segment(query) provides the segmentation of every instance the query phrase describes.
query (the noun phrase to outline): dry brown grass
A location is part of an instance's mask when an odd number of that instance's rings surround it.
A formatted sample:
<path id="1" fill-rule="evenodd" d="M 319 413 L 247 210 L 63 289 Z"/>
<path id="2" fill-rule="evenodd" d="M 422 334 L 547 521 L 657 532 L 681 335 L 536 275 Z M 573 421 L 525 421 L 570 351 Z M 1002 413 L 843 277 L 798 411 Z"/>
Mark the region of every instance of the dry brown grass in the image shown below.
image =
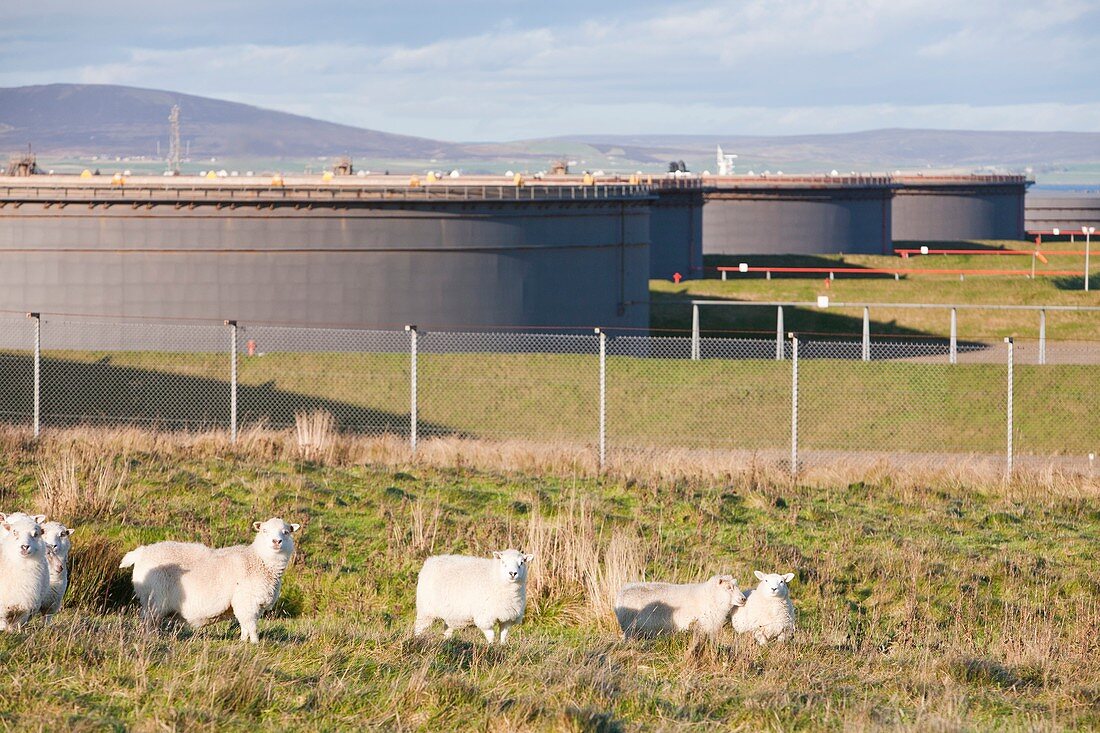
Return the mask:
<path id="1" fill-rule="evenodd" d="M 60 451 L 41 460 L 36 471 L 39 488 L 36 508 L 49 516 L 70 523 L 104 518 L 113 512 L 120 492 L 128 477 L 125 453 L 116 459 L 114 455 L 102 452 L 93 446 L 75 443 L 64 447 Z"/>
<path id="2" fill-rule="evenodd" d="M 295 432 L 298 450 L 303 457 L 310 460 L 317 460 L 326 456 L 333 446 L 337 434 L 335 417 L 329 412 L 322 410 L 318 410 L 311 412 L 301 412 L 295 413 Z"/>

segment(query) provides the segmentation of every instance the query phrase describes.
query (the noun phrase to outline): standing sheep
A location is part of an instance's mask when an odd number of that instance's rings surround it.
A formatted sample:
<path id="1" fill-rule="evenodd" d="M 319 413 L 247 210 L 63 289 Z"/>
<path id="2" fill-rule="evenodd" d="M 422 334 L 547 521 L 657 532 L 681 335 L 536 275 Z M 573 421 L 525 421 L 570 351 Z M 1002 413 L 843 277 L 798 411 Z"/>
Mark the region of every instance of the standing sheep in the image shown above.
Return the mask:
<path id="1" fill-rule="evenodd" d="M 42 541 L 42 529 L 33 518 L 18 514 L 0 516 L 0 563 L 0 630 L 18 630 L 40 607 L 49 590 L 49 573 L 45 546 Z"/>
<path id="2" fill-rule="evenodd" d="M 527 569 L 534 556 L 512 549 L 493 553 L 493 559 L 451 555 L 428 557 L 418 575 L 414 635 L 422 635 L 438 618 L 445 623 L 444 637 L 449 639 L 455 630 L 475 625 L 482 631 L 489 644 L 493 644 L 495 627 L 500 624 L 499 644 L 505 644 L 511 626 L 522 621 L 525 612 Z"/>
<path id="3" fill-rule="evenodd" d="M 52 520 L 42 525 L 44 542 L 49 569 L 49 590 L 40 609 L 48 624 L 52 615 L 60 611 L 69 582 L 68 560 L 71 549 L 71 535 L 74 530 Z"/>
<path id="4" fill-rule="evenodd" d="M 615 601 L 615 613 L 625 638 L 654 636 L 688 630 L 693 626 L 699 632 L 714 637 L 728 620 L 733 609 L 745 603 L 745 597 L 738 587 L 736 579 L 729 575 L 714 575 L 705 582 L 692 584 L 646 583 L 634 583 L 624 586 L 617 595 Z"/>
<path id="5" fill-rule="evenodd" d="M 300 524 L 288 524 L 278 517 L 262 522 L 253 522 L 253 529 L 257 534 L 252 544 L 216 549 L 193 543 L 163 542 L 139 547 L 125 555 L 120 567 L 133 567 L 133 583 L 146 625 L 156 628 L 167 615 L 176 614 L 193 627 L 198 628 L 220 618 L 231 610 L 239 623 L 242 641 L 258 642 L 257 623 L 262 612 L 272 607 L 279 596 L 282 577 L 294 553 L 293 533 L 300 529 Z"/>
<path id="6" fill-rule="evenodd" d="M 758 643 L 762 645 L 773 639 L 783 642 L 792 638 L 795 631 L 795 610 L 790 599 L 788 584 L 794 577 L 794 573 L 780 574 L 765 574 L 754 570 L 755 576 L 761 581 L 755 590 L 745 592 L 747 599 L 743 607 L 737 610 L 732 617 L 732 626 L 739 633 L 751 632 Z"/>

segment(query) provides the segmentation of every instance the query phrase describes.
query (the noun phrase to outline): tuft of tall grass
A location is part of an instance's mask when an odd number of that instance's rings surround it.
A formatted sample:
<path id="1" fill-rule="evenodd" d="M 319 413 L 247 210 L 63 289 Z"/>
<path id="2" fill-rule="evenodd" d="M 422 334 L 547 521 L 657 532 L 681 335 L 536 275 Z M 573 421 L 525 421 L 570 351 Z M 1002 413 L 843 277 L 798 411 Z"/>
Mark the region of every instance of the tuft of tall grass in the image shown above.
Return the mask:
<path id="1" fill-rule="evenodd" d="M 97 613 L 103 613 L 127 606 L 132 596 L 129 578 L 118 568 L 125 551 L 117 543 L 100 537 L 93 537 L 74 542 L 70 558 L 70 582 L 65 604 Z"/>
<path id="2" fill-rule="evenodd" d="M 311 412 L 295 412 L 295 430 L 298 450 L 303 457 L 311 460 L 325 456 L 330 450 L 335 442 L 336 430 L 336 421 L 332 413 L 322 410 L 318 410 Z"/>
<path id="3" fill-rule="evenodd" d="M 39 461 L 36 473 L 39 487 L 37 501 L 38 509 L 49 517 L 72 523 L 101 519 L 111 515 L 116 505 L 119 492 L 127 480 L 128 470 L 124 455 L 117 462 L 112 454 L 73 444 L 55 455 L 46 457 Z"/>

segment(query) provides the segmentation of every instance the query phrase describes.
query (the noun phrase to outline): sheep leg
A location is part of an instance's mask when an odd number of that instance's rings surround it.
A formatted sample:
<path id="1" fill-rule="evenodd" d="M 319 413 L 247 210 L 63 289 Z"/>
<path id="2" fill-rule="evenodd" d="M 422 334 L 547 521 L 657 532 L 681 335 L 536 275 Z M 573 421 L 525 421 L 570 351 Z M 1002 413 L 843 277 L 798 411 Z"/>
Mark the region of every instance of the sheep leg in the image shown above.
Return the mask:
<path id="1" fill-rule="evenodd" d="M 450 639 L 453 635 L 455 630 L 454 627 L 446 626 L 444 632 L 444 639 Z"/>
<path id="2" fill-rule="evenodd" d="M 506 643 L 511 625 L 509 624 L 507 625 L 502 623 L 500 626 L 500 630 L 499 639 L 498 643 L 502 645 Z"/>
<path id="3" fill-rule="evenodd" d="M 768 640 L 767 636 L 762 629 L 758 629 L 753 632 L 754 637 L 758 644 L 762 646 L 766 644 Z"/>
<path id="4" fill-rule="evenodd" d="M 491 626 L 487 628 L 480 628 L 485 637 L 489 645 L 493 645 L 495 634 L 495 630 Z"/>
<path id="5" fill-rule="evenodd" d="M 234 614 L 240 626 L 241 641 L 247 641 L 254 644 L 258 643 L 258 620 L 259 614 L 258 609 L 240 609 L 234 608 Z"/>
<path id="6" fill-rule="evenodd" d="M 418 617 L 415 622 L 413 632 L 415 636 L 420 636 L 430 628 L 434 622 L 434 618 L 428 617 Z"/>

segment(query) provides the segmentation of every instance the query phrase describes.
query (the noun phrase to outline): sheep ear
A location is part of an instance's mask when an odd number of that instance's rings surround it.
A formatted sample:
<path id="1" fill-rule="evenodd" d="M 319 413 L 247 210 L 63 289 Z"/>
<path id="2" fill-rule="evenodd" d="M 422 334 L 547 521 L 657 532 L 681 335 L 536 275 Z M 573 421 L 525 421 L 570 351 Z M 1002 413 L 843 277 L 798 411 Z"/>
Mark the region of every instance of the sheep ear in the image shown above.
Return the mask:
<path id="1" fill-rule="evenodd" d="M 291 523 L 290 526 L 292 532 L 296 532 L 300 530 L 302 524 L 298 523 Z"/>
<path id="2" fill-rule="evenodd" d="M 11 530 L 11 526 L 7 522 L 3 522 L 0 526 L 5 532 Z"/>
<path id="3" fill-rule="evenodd" d="M 260 531 L 261 527 L 261 523 L 258 521 L 254 521 L 252 524 L 253 531 L 258 532 Z"/>
<path id="4" fill-rule="evenodd" d="M 497 559 L 501 559 L 502 555 L 502 553 L 498 551 L 493 551 L 492 553 L 493 557 Z"/>
<path id="5" fill-rule="evenodd" d="M 788 583 L 789 583 L 794 579 L 795 575 L 794 573 L 788 573 L 783 576 L 784 581 Z"/>
<path id="6" fill-rule="evenodd" d="M 760 580 L 765 580 L 766 576 L 761 572 L 757 570 L 754 573 L 755 577 Z"/>
<path id="7" fill-rule="evenodd" d="M 736 578 L 732 578 L 732 576 L 730 579 L 733 586 L 736 587 L 738 586 L 738 581 Z"/>
<path id="8" fill-rule="evenodd" d="M 47 519 L 46 515 L 40 514 L 32 516 L 32 518 L 37 524 L 41 524 L 45 523 Z"/>
<path id="9" fill-rule="evenodd" d="M 63 536 L 68 537 L 72 535 L 75 529 L 76 528 L 67 528 L 60 533 L 62 537 Z"/>
<path id="10" fill-rule="evenodd" d="M 535 558 L 535 554 L 525 554 L 524 557 L 525 561 L 530 562 Z"/>

